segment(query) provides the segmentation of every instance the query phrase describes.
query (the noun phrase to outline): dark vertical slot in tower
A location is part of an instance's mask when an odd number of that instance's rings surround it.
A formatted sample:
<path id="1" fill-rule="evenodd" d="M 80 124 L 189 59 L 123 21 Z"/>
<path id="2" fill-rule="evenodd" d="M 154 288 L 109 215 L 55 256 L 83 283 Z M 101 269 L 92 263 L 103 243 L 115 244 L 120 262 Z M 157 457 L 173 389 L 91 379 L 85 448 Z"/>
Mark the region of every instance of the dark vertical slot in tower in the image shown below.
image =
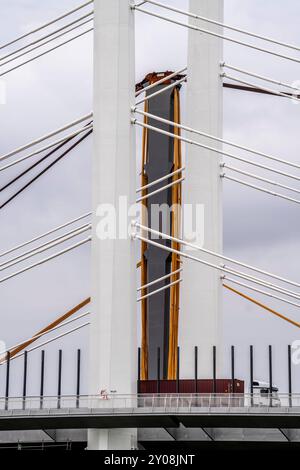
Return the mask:
<path id="1" fill-rule="evenodd" d="M 27 371 L 28 357 L 28 353 L 25 349 L 24 355 L 24 359 L 23 374 L 23 410 L 25 410 L 27 389 Z"/>
<path id="2" fill-rule="evenodd" d="M 41 360 L 40 379 L 40 408 L 44 407 L 43 406 L 44 388 L 44 384 L 45 366 L 45 352 L 43 349 L 41 352 Z"/>
<path id="3" fill-rule="evenodd" d="M 159 347 L 162 354 L 162 369 L 163 379 L 167 378 L 168 368 L 169 334 L 170 290 L 168 289 L 148 298 L 148 342 L 149 364 L 149 379 L 155 379 L 157 374 L 157 351 Z M 148 139 L 147 162 L 144 168 L 149 183 L 167 175 L 172 172 L 173 166 L 174 143 L 172 138 L 149 130 Z M 171 234 L 171 221 L 168 208 L 172 205 L 172 187 L 152 196 L 148 200 L 148 226 L 168 234 Z M 171 273 L 171 254 L 153 246 L 149 245 L 145 254 L 147 261 L 147 281 L 151 282 L 166 275 Z M 174 110 L 173 90 L 171 89 L 149 100 L 148 105 L 148 112 L 168 120 L 173 120 Z M 174 131 L 168 125 L 149 119 L 149 124 L 166 131 Z M 158 289 L 172 282 L 168 279 L 151 287 L 150 292 Z M 172 182 L 171 178 L 158 185 L 153 186 L 151 192 Z M 170 246 L 170 241 L 158 239 L 151 234 L 151 238 L 163 245 Z M 166 85 L 159 85 L 150 91 L 149 95 L 161 89 Z"/>

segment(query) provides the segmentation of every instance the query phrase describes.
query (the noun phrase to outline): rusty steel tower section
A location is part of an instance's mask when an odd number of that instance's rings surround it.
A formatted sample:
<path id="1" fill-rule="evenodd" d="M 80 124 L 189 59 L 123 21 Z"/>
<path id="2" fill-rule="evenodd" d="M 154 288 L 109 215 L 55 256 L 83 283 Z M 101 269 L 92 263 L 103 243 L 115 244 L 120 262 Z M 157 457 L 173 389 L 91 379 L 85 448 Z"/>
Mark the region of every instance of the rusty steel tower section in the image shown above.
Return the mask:
<path id="1" fill-rule="evenodd" d="M 152 296 L 150 293 L 174 283 L 179 280 L 180 261 L 179 257 L 150 244 L 142 243 L 141 264 L 141 285 L 152 284 L 155 280 L 163 278 L 162 281 L 144 289 L 142 293 L 145 298 L 141 303 L 142 315 L 142 366 L 141 370 L 143 379 L 154 379 L 157 375 L 157 365 L 159 360 L 163 378 L 174 378 L 174 372 L 176 368 L 177 354 L 179 301 L 180 285 L 176 284 Z M 181 143 L 168 136 L 144 128 L 143 143 L 143 153 L 141 174 L 142 186 L 150 186 L 142 195 L 146 198 L 144 204 L 145 211 L 144 218 L 146 225 L 160 231 L 177 237 L 180 232 L 181 210 L 181 185 L 182 173 L 177 171 L 182 168 Z M 179 122 L 180 118 L 180 85 L 170 88 L 170 84 L 174 83 L 180 76 L 176 76 L 146 92 L 146 97 L 145 110 L 151 114 L 170 121 Z M 144 86 L 152 85 L 171 74 L 171 72 L 149 74 L 143 82 Z M 155 121 L 146 117 L 145 122 L 150 125 L 154 125 L 165 131 L 175 133 L 179 131 L 176 127 Z M 171 247 L 174 243 L 168 240 L 157 240 L 157 236 L 149 235 L 161 244 Z M 153 183 L 174 172 L 178 172 L 162 183 Z M 152 97 L 150 96 L 164 90 L 164 92 Z M 154 191 L 163 187 L 167 187 L 162 191 Z"/>

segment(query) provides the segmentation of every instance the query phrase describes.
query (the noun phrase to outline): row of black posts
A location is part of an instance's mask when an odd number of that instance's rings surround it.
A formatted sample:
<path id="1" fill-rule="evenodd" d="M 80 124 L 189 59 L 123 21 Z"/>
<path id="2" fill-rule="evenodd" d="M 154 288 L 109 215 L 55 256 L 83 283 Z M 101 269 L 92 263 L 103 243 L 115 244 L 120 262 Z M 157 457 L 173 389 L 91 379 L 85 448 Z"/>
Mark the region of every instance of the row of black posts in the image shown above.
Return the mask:
<path id="1" fill-rule="evenodd" d="M 40 368 L 40 408 L 43 409 L 44 394 L 45 372 L 45 351 L 43 350 L 41 351 Z M 81 351 L 82 350 L 78 349 L 76 359 L 77 363 L 76 372 L 76 407 L 79 407 L 80 396 L 81 376 Z M 61 404 L 62 390 L 62 367 L 63 353 L 61 349 L 58 352 L 58 377 L 57 400 L 57 408 L 60 408 Z M 23 375 L 23 391 L 22 395 L 23 401 L 23 410 L 26 406 L 27 389 L 28 371 L 28 352 L 26 351 L 24 352 Z M 10 379 L 11 355 L 8 351 L 6 359 L 6 373 L 5 396 L 5 408 L 7 411 L 9 401 Z"/>
<path id="2" fill-rule="evenodd" d="M 62 392 L 62 363 L 63 355 L 62 350 L 59 350 L 58 357 L 58 378 L 57 401 L 57 407 L 60 409 Z M 80 390 L 81 380 L 81 350 L 77 349 L 77 356 L 76 396 L 76 406 L 79 407 Z M 45 351 L 41 350 L 41 355 L 40 380 L 40 406 L 43 407 L 45 370 Z M 23 378 L 23 406 L 25 409 L 27 392 L 28 366 L 28 353 L 26 350 L 24 353 Z M 216 393 L 217 387 L 217 349 L 215 345 L 212 350 L 212 369 L 213 393 Z M 10 372 L 11 360 L 10 353 L 7 353 L 6 367 L 5 404 L 7 410 L 8 404 L 10 381 Z M 292 396 L 292 362 L 291 347 L 289 344 L 288 349 L 288 393 Z M 249 350 L 250 356 L 250 393 L 253 394 L 254 366 L 254 347 L 250 346 Z M 235 393 L 235 347 L 231 345 L 231 370 L 232 392 Z M 195 393 L 198 393 L 198 346 L 194 347 L 194 369 Z M 269 346 L 269 380 L 270 394 L 272 394 L 273 386 L 273 371 L 272 346 Z M 159 347 L 157 353 L 157 393 L 160 393 L 161 369 L 161 352 Z M 177 354 L 176 393 L 179 393 L 180 379 L 180 349 L 178 346 Z M 141 350 L 139 347 L 138 352 L 138 393 L 140 392 L 141 374 Z"/>
<path id="3" fill-rule="evenodd" d="M 212 369 L 213 393 L 216 393 L 217 387 L 217 350 L 216 346 L 213 346 L 212 351 Z M 288 392 L 291 397 L 292 394 L 292 362 L 291 345 L 288 345 Z M 249 348 L 250 366 L 250 393 L 253 394 L 254 370 L 254 348 L 252 344 Z M 273 370 L 272 347 L 270 344 L 268 348 L 269 368 L 269 393 L 272 394 L 273 388 Z M 235 347 L 231 345 L 231 372 L 232 392 L 235 393 Z M 195 393 L 198 393 L 198 347 L 194 346 L 194 369 Z M 157 393 L 160 393 L 161 371 L 161 352 L 159 347 L 157 350 Z M 179 393 L 180 377 L 180 346 L 177 349 L 177 363 L 176 386 L 176 393 Z M 138 350 L 138 393 L 140 392 L 141 374 L 141 347 Z"/>

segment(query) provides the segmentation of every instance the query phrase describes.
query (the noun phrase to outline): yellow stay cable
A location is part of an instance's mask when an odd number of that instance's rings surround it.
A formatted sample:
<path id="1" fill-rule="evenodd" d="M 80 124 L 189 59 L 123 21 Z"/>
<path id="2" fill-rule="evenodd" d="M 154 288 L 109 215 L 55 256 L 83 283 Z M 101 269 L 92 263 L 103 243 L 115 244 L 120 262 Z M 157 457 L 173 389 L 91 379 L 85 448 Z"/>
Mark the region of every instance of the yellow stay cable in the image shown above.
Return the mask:
<path id="1" fill-rule="evenodd" d="M 297 322 L 283 315 L 267 306 L 262 303 L 231 287 L 223 283 L 223 287 L 229 290 L 243 298 L 249 301 L 262 308 L 276 316 L 289 323 L 299 328 L 300 328 L 300 323 Z"/>
<path id="2" fill-rule="evenodd" d="M 92 298 L 87 298 L 67 312 L 52 322 L 44 328 L 36 333 L 31 339 L 26 341 L 17 347 L 10 350 L 10 357 L 13 357 L 23 350 L 38 339 L 39 339 L 39 335 L 41 335 L 51 331 L 51 330 L 73 315 L 89 303 L 90 303 L 91 299 Z"/>

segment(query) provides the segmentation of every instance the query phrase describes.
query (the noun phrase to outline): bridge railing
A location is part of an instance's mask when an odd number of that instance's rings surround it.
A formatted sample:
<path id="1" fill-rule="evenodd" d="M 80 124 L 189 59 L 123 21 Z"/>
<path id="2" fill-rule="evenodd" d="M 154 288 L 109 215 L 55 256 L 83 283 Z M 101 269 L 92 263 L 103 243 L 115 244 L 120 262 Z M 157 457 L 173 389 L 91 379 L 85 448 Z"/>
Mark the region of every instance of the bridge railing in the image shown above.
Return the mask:
<path id="1" fill-rule="evenodd" d="M 281 411 L 287 408 L 300 409 L 300 394 L 279 394 L 275 396 L 270 394 L 262 396 L 247 394 L 196 394 L 190 395 L 184 394 L 175 394 L 125 395 L 110 394 L 103 396 L 79 396 L 25 397 L 27 398 L 18 397 L 0 398 L 0 413 L 11 411 L 45 411 L 50 412 L 53 410 L 79 410 L 88 412 L 91 410 L 99 410 L 103 412 L 106 410 L 117 412 L 123 410 L 126 412 L 133 410 L 140 413 L 159 412 L 197 412 L 197 410 L 226 409 L 237 410 L 238 408 L 244 410 L 273 408 Z"/>

